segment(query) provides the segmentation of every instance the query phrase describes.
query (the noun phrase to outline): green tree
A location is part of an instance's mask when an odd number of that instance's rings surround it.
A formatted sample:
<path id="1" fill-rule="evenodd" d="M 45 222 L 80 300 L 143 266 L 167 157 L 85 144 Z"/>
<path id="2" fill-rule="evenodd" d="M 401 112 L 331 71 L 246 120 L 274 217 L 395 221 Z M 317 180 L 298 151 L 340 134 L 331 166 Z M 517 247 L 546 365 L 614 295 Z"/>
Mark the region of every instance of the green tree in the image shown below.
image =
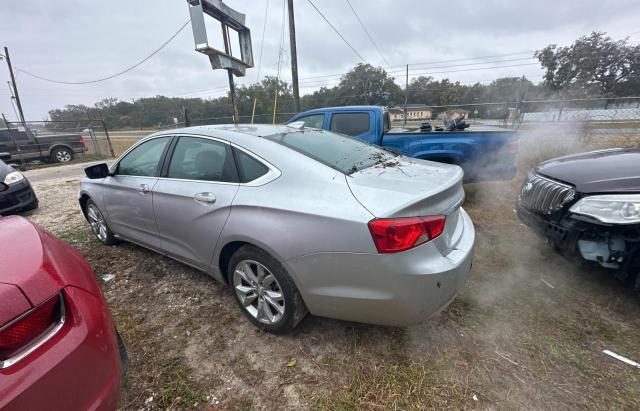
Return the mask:
<path id="1" fill-rule="evenodd" d="M 383 68 L 360 63 L 342 77 L 335 94 L 338 105 L 357 105 L 361 104 L 370 105 L 389 105 L 400 102 L 403 94 L 401 89 L 394 81 L 393 77 L 390 77 Z"/>
<path id="2" fill-rule="evenodd" d="M 572 92 L 588 96 L 600 95 L 609 96 L 620 96 L 636 94 L 640 92 L 639 84 L 640 70 L 640 46 L 634 46 L 628 43 L 628 39 L 615 41 L 601 32 L 593 32 L 588 36 L 581 37 L 570 46 L 562 47 L 555 45 L 550 45 L 536 52 L 535 56 L 545 70 L 544 85 L 555 91 L 563 91 L 565 96 Z"/>

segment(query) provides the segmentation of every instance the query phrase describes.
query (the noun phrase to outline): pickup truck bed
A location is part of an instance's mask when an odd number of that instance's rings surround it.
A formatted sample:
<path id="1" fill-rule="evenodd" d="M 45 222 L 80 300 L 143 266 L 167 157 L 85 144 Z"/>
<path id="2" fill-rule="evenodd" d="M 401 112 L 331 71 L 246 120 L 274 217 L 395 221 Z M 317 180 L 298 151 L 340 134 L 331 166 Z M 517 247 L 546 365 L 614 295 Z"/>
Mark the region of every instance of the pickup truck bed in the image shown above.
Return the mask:
<path id="1" fill-rule="evenodd" d="M 456 131 L 442 131 L 422 132 L 418 129 L 409 131 L 399 131 L 403 129 L 392 129 L 387 133 L 383 135 L 382 142 L 383 147 L 399 152 L 406 156 L 460 165 L 465 170 L 465 181 L 507 180 L 513 178 L 517 169 L 514 163 L 517 146 L 513 131 L 483 126 L 472 130 Z"/>
<path id="2" fill-rule="evenodd" d="M 513 178 L 517 170 L 515 163 L 518 145 L 518 137 L 516 131 L 487 126 L 458 131 L 436 131 L 426 132 L 419 129 L 391 128 L 389 116 L 386 108 L 378 106 L 347 106 L 310 110 L 293 116 L 288 122 L 304 122 L 306 126 L 320 128 L 349 135 L 353 137 L 400 153 L 405 156 L 459 165 L 465 172 L 465 181 L 508 180 Z"/>

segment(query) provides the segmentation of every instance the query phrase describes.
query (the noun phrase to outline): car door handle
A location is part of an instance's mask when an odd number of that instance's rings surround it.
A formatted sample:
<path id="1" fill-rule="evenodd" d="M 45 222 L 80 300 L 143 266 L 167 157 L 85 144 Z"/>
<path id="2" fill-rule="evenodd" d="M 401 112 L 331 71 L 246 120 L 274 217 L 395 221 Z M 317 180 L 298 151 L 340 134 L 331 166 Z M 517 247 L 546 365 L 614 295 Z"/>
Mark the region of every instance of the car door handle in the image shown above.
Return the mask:
<path id="1" fill-rule="evenodd" d="M 140 184 L 139 186 L 139 190 L 138 190 L 141 194 L 145 194 L 149 192 L 149 186 L 146 184 Z"/>
<path id="2" fill-rule="evenodd" d="M 216 199 L 215 195 L 213 193 L 207 192 L 201 192 L 203 193 L 198 193 L 194 195 L 194 199 L 196 202 L 203 203 L 211 204 L 215 203 Z"/>

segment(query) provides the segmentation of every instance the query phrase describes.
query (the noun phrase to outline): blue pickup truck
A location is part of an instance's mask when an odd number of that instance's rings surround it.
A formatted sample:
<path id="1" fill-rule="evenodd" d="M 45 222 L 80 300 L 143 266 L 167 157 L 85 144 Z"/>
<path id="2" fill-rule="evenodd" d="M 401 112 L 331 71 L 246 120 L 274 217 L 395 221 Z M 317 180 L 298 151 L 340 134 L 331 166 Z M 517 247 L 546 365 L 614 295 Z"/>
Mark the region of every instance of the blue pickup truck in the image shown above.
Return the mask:
<path id="1" fill-rule="evenodd" d="M 518 146 L 518 136 L 515 131 L 483 126 L 469 130 L 443 131 L 426 131 L 419 129 L 391 128 L 390 116 L 385 107 L 377 106 L 346 106 L 310 110 L 296 114 L 286 123 L 303 122 L 305 127 L 319 128 L 345 134 L 364 141 L 381 146 L 406 156 L 458 165 L 465 171 L 465 181 L 509 180 L 513 178 L 518 168 L 515 164 Z"/>

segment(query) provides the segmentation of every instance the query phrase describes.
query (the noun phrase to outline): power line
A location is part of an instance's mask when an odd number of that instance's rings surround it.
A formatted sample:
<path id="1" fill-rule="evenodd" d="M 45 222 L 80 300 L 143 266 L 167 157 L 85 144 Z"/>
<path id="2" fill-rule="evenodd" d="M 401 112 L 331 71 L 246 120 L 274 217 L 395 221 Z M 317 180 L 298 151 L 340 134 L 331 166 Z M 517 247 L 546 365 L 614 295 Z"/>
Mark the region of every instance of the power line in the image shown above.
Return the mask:
<path id="1" fill-rule="evenodd" d="M 475 60 L 482 60 L 490 58 L 504 57 L 521 55 L 526 54 L 531 54 L 535 52 L 530 50 L 528 51 L 517 52 L 511 53 L 499 54 L 482 56 L 467 58 L 463 58 L 444 60 L 435 61 L 427 62 L 411 62 L 407 63 L 411 66 L 430 65 L 436 64 L 458 62 L 462 61 Z M 404 65 L 392 66 L 395 67 L 405 67 L 407 64 L 402 64 Z"/>
<path id="2" fill-rule="evenodd" d="M 348 4 L 360 25 L 377 51 L 380 56 L 383 60 L 388 68 L 390 67 L 389 63 L 388 62 L 372 37 L 366 28 L 349 0 L 346 0 L 347 4 Z"/>
<path id="3" fill-rule="evenodd" d="M 425 70 L 429 70 L 442 68 L 446 68 L 461 67 L 479 65 L 486 64 L 501 63 L 505 63 L 523 61 L 529 61 L 533 59 L 532 57 L 526 57 L 524 58 L 506 59 L 486 61 L 472 63 L 452 64 L 437 66 L 426 67 L 410 68 L 410 71 Z M 407 68 L 401 69 L 391 70 L 387 73 L 396 73 L 400 72 L 403 73 Z"/>
<path id="4" fill-rule="evenodd" d="M 261 81 L 260 80 L 260 74 L 262 62 L 264 44 L 264 40 L 266 28 L 269 4 L 269 0 L 267 0 L 266 3 L 264 19 L 263 23 L 263 27 L 261 43 L 260 52 L 260 56 L 258 64 L 257 75 L 257 82 Z"/>
<path id="5" fill-rule="evenodd" d="M 176 32 L 157 49 L 140 61 L 133 65 L 119 72 L 109 76 L 93 80 L 85 81 L 65 81 L 52 79 L 34 74 L 22 69 L 18 69 L 18 71 L 35 78 L 54 83 L 70 85 L 81 85 L 102 82 L 116 77 L 126 73 L 136 68 L 144 63 L 160 51 L 166 46 L 189 24 L 190 20 L 187 20 Z"/>
<path id="6" fill-rule="evenodd" d="M 367 63 L 366 61 L 357 51 L 344 37 L 324 15 L 316 6 L 311 0 L 307 0 L 308 2 L 325 21 L 338 35 L 361 60 L 365 63 Z"/>
<path id="7" fill-rule="evenodd" d="M 495 69 L 508 68 L 525 66 L 538 65 L 538 63 L 526 63 L 522 64 L 517 64 L 501 66 L 484 67 L 478 68 L 472 68 L 456 70 L 450 70 L 444 71 L 432 72 L 412 73 L 413 76 L 432 74 L 454 73 L 455 72 L 475 71 L 482 70 Z"/>
<path id="8" fill-rule="evenodd" d="M 431 91 L 450 88 L 452 86 L 458 85 L 466 87 L 471 87 L 477 84 L 485 86 L 496 80 L 496 77 L 491 79 L 486 79 L 472 80 L 469 82 L 458 82 L 460 81 L 452 82 L 447 85 L 438 85 L 430 86 L 426 88 L 422 88 L 419 90 L 427 90 Z M 531 81 L 534 79 L 542 79 L 542 76 L 538 75 L 519 75 L 518 78 L 524 77 L 526 80 Z M 301 88 L 314 88 L 319 86 L 311 85 L 309 86 L 304 86 Z"/>
<path id="9" fill-rule="evenodd" d="M 473 71 L 495 69 L 508 68 L 526 66 L 538 65 L 538 63 L 526 63 L 522 64 L 516 64 L 486 67 L 472 68 L 454 70 L 436 71 L 421 72 L 415 73 L 410 73 L 411 76 L 427 75 L 434 74 L 454 73 L 457 72 Z M 312 80 L 304 83 L 307 85 L 310 85 L 310 83 L 323 82 L 321 81 L 330 82 L 338 81 L 338 79 L 326 79 L 324 80 Z M 445 66 L 441 66 L 439 67 L 433 67 L 436 68 L 445 68 Z M 487 64 L 486 62 L 482 64 Z"/>
<path id="10" fill-rule="evenodd" d="M 278 86 L 278 82 L 280 78 L 281 65 L 284 51 L 285 26 L 285 10 L 286 12 L 285 1 L 287 0 L 283 0 L 282 18 L 281 29 L 281 35 L 279 48 L 277 68 L 276 83 L 276 89 Z"/>
<path id="11" fill-rule="evenodd" d="M 470 58 L 466 58 L 447 60 L 443 60 L 430 62 L 416 63 L 407 63 L 411 66 L 418 66 L 431 65 L 443 63 L 456 62 L 479 60 L 485 60 L 491 58 L 513 56 L 527 54 L 530 52 L 521 52 L 519 53 L 513 53 L 493 55 L 476 57 Z M 313 79 L 317 78 L 334 77 L 338 77 L 343 75 L 347 73 L 338 73 L 334 74 L 322 75 L 306 77 L 301 80 Z M 391 66 L 391 68 L 396 67 L 402 67 L 401 69 L 391 70 L 387 70 L 388 73 L 394 72 L 405 71 L 406 64 L 398 66 Z M 488 63 L 486 62 L 478 62 L 474 63 L 470 63 L 467 65 L 474 65 Z M 431 67 L 414 68 L 413 70 L 420 69 L 428 69 Z M 533 59 L 533 57 L 528 58 L 523 58 L 523 60 Z M 501 60 L 504 61 L 512 61 L 510 60 Z"/>
<path id="12" fill-rule="evenodd" d="M 516 67 L 538 65 L 538 63 L 527 63 L 523 64 L 519 64 L 501 65 L 486 67 L 472 68 L 456 70 L 417 72 L 411 72 L 409 76 L 413 77 L 423 75 L 470 71 L 486 70 Z M 323 78 L 329 76 L 318 76 L 314 77 L 301 78 L 300 85 L 305 88 L 335 85 L 340 81 L 340 78 Z M 481 62 L 458 65 L 438 66 L 427 68 L 422 68 L 428 70 L 442 68 L 449 68 L 472 65 L 498 63 L 502 61 L 489 61 L 485 62 Z M 223 87 L 218 87 L 187 93 L 178 94 L 176 95 L 196 94 L 202 92 L 212 92 Z M 521 61 L 530 59 L 518 59 L 504 60 L 501 62 Z M 331 75 L 333 77 L 337 77 L 346 74 L 345 72 L 341 74 Z M 415 71 L 420 70 L 420 68 L 412 70 Z"/>
<path id="13" fill-rule="evenodd" d="M 427 67 L 410 68 L 409 71 L 427 70 L 443 68 L 448 68 L 470 66 L 485 64 L 499 63 L 503 63 L 521 61 L 527 61 L 533 58 L 518 58 L 516 59 L 497 60 L 480 62 L 459 64 L 451 65 L 447 65 Z M 323 76 L 309 77 L 301 80 L 306 80 L 306 82 L 312 82 L 321 81 L 320 77 L 325 78 L 329 80 L 330 77 L 340 77 L 347 73 L 340 74 Z M 404 69 L 392 70 L 387 71 L 388 75 L 399 72 L 405 73 L 403 72 L 407 69 L 403 68 Z"/>

